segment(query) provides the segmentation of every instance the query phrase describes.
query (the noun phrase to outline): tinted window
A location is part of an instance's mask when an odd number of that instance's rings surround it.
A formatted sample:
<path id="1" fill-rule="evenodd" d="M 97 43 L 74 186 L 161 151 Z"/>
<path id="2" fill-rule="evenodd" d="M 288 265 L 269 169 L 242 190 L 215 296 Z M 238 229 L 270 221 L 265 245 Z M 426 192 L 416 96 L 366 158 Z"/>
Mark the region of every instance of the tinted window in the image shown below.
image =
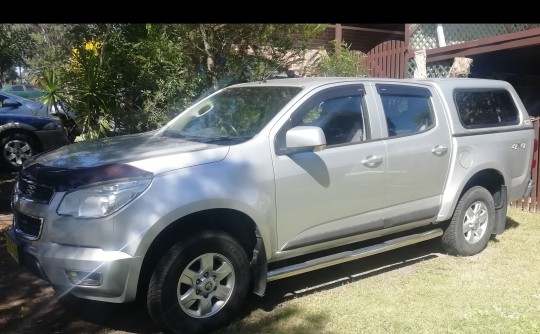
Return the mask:
<path id="1" fill-rule="evenodd" d="M 414 134 L 424 131 L 432 127 L 434 123 L 433 111 L 430 99 L 430 90 L 423 88 L 402 86 L 386 85 L 377 85 L 378 91 L 381 96 L 382 102 L 387 124 L 389 137 Z"/>
<path id="2" fill-rule="evenodd" d="M 365 130 L 362 112 L 362 98 L 358 95 L 351 95 L 325 99 L 322 99 L 313 104 L 303 112 L 295 117 L 292 126 L 317 126 L 321 128 L 325 134 L 327 145 L 334 145 L 352 143 L 358 142 L 365 139 Z"/>
<path id="3" fill-rule="evenodd" d="M 456 90 L 454 93 L 454 99 L 462 125 L 467 128 L 476 128 L 498 126 L 519 124 L 519 116 L 518 111 L 509 92 L 505 90 L 476 91 L 466 90 Z"/>
<path id="4" fill-rule="evenodd" d="M 10 90 L 13 91 L 24 91 L 23 86 L 16 85 L 18 86 L 12 86 Z"/>

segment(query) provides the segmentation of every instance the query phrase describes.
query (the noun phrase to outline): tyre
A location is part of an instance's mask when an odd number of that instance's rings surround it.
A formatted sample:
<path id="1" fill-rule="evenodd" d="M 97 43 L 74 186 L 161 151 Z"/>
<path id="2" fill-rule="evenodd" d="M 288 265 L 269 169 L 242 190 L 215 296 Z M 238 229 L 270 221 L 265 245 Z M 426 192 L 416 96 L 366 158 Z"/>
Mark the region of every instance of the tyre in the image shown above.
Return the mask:
<path id="1" fill-rule="evenodd" d="M 157 265 L 150 280 L 147 296 L 147 305 L 149 313 L 153 320 L 160 324 L 170 333 L 204 333 L 218 328 L 228 323 L 236 314 L 246 299 L 250 278 L 250 273 L 248 259 L 244 250 L 230 235 L 216 231 L 205 231 L 191 237 L 184 239 L 173 246 L 164 256 Z"/>
<path id="2" fill-rule="evenodd" d="M 0 157 L 1 162 L 4 167 L 11 171 L 17 171 L 26 160 L 37 153 L 37 147 L 33 139 L 27 135 L 22 133 L 11 133 L 1 138 L 0 145 L 2 153 Z"/>
<path id="3" fill-rule="evenodd" d="M 494 201 L 490 192 L 481 186 L 475 186 L 468 190 L 460 199 L 457 205 L 452 219 L 444 233 L 442 239 L 442 244 L 446 251 L 452 255 L 465 256 L 470 256 L 479 253 L 486 247 L 494 227 L 495 217 Z"/>

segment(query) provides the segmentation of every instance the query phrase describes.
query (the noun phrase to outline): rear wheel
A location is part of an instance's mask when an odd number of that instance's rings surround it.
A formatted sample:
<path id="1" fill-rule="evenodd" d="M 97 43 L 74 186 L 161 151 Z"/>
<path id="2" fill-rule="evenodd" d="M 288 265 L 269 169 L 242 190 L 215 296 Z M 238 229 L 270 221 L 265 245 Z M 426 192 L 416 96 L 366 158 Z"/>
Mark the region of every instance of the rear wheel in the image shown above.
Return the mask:
<path id="1" fill-rule="evenodd" d="M 33 139 L 24 133 L 11 133 L 1 138 L 0 145 L 2 152 L 0 158 L 3 166 L 12 171 L 18 170 L 23 163 L 32 156 L 37 153 L 37 148 Z"/>
<path id="2" fill-rule="evenodd" d="M 447 252 L 454 255 L 465 256 L 475 255 L 480 252 L 486 247 L 493 230 L 495 218 L 494 202 L 491 193 L 486 189 L 480 186 L 475 186 L 470 189 L 462 196 L 457 205 L 451 221 L 442 238 L 442 243 Z"/>
<path id="3" fill-rule="evenodd" d="M 206 231 L 175 244 L 159 262 L 150 280 L 147 298 L 147 304 L 150 315 L 157 322 L 161 324 L 171 333 L 197 333 L 208 332 L 226 324 L 235 316 L 244 302 L 249 285 L 249 265 L 247 256 L 243 249 L 230 235 L 215 231 Z"/>

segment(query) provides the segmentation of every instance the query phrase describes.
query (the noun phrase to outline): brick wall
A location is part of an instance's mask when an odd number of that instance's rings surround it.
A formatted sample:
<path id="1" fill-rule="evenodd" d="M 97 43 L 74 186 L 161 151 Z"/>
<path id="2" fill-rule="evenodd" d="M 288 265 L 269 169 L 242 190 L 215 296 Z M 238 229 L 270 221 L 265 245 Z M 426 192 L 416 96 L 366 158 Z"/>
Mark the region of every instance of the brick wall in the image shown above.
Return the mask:
<path id="1" fill-rule="evenodd" d="M 309 48 L 316 49 L 317 49 L 322 46 L 326 47 L 330 47 L 332 45 L 329 43 L 335 39 L 335 28 L 331 27 L 327 27 L 324 31 L 319 34 L 313 39 L 311 45 L 310 43 Z"/>

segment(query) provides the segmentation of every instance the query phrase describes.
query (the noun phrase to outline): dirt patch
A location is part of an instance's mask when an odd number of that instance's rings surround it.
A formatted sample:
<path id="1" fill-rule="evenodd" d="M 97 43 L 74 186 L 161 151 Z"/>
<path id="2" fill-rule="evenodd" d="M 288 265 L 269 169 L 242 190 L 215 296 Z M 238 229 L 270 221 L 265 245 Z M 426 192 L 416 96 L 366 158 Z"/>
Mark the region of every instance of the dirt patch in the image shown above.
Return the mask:
<path id="1" fill-rule="evenodd" d="M 0 202 L 4 202 L 9 203 L 9 199 L 10 197 L 14 179 L 17 175 L 17 173 L 0 173 Z M 4 211 L 6 210 L 5 205 L 5 203 L 2 203 L 1 206 L 0 211 L 0 215 L 9 213 L 9 204 L 8 207 L 8 211 Z"/>

